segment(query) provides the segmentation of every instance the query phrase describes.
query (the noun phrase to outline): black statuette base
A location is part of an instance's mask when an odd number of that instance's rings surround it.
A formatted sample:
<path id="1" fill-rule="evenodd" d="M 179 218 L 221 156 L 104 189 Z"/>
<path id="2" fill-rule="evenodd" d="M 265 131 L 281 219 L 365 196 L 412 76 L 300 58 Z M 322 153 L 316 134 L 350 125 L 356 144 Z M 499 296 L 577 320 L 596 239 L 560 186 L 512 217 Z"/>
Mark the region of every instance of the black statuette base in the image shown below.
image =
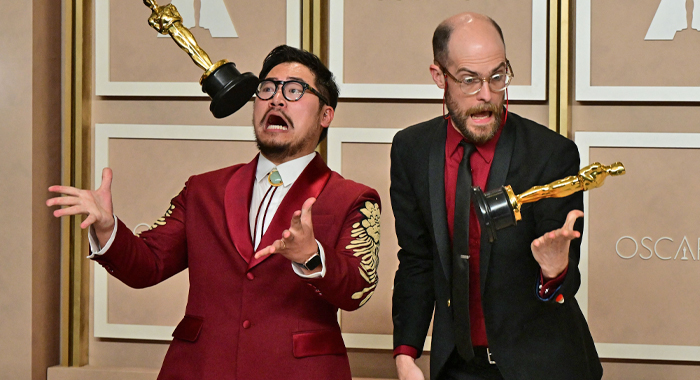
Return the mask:
<path id="1" fill-rule="evenodd" d="M 253 73 L 249 72 L 242 74 L 237 70 L 234 63 L 228 62 L 217 69 L 206 78 L 202 83 L 202 91 L 208 94 L 212 99 L 210 106 L 210 110 L 216 118 L 223 118 L 232 114 L 241 108 L 252 98 L 256 91 L 259 81 Z"/>
<path id="2" fill-rule="evenodd" d="M 472 187 L 472 201 L 479 220 L 482 231 L 486 232 L 490 242 L 496 241 L 496 232 L 501 229 L 516 225 L 516 219 L 514 211 L 510 203 L 508 195 L 504 187 L 498 188 L 485 193 L 478 187 Z"/>

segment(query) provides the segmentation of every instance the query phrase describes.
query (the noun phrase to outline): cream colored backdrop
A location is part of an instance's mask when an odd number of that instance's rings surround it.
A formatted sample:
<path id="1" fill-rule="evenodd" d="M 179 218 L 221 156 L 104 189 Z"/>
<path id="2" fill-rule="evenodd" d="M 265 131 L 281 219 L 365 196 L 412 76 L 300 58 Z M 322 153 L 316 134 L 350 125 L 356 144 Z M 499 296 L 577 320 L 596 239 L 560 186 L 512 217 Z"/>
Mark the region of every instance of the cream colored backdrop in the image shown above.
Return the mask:
<path id="1" fill-rule="evenodd" d="M 0 200 L 0 313 L 0 379 L 46 379 L 46 367 L 59 364 L 59 292 L 60 286 L 59 223 L 51 215 L 44 204 L 49 184 L 60 182 L 61 176 L 61 107 L 60 69 L 61 39 L 61 3 L 53 0 L 0 0 L 0 24 L 3 30 L 0 36 L 0 130 Z"/>
<path id="2" fill-rule="evenodd" d="M 700 331 L 695 327 L 698 264 L 697 216 L 700 212 L 700 205 L 693 195 L 697 183 L 694 175 L 700 152 L 698 141 L 698 70 L 697 65 L 700 31 L 690 28 L 692 9 L 700 5 L 691 1 L 681 4 L 679 17 L 688 19 L 689 28 L 677 32 L 673 40 L 644 40 L 662 0 L 653 0 L 613 2 L 578 0 L 575 11 L 575 100 L 571 108 L 571 126 L 582 155 L 606 163 L 621 161 L 625 163 L 628 173 L 607 183 L 605 187 L 591 192 L 587 200 L 586 266 L 587 272 L 579 298 L 587 307 L 589 325 L 604 361 L 605 379 L 687 379 L 700 377 Z"/>
<path id="3" fill-rule="evenodd" d="M 339 314 L 350 356 L 353 375 L 359 378 L 396 378 L 391 352 L 391 287 L 397 263 L 393 219 L 389 197 L 389 141 L 395 131 L 441 114 L 440 95 L 429 78 L 432 31 L 441 20 L 460 11 L 470 10 L 489 14 L 502 26 L 515 76 L 509 110 L 547 125 L 552 107 L 546 98 L 547 80 L 547 0 L 468 1 L 324 0 L 324 46 L 330 66 L 342 83 L 341 101 L 328 137 L 328 164 L 345 176 L 377 188 L 383 200 L 380 284 L 372 300 L 359 311 Z M 594 338 L 599 342 L 608 379 L 686 379 L 700 376 L 697 329 L 693 327 L 695 285 L 693 278 L 699 252 L 692 224 L 700 206 L 692 200 L 693 173 L 698 147 L 605 145 L 608 137 L 597 135 L 586 145 L 585 157 L 607 163 L 620 160 L 628 164 L 628 176 L 610 180 L 606 187 L 591 194 L 587 202 L 586 269 L 582 294 Z M 114 197 L 116 213 L 131 227 L 157 220 L 190 175 L 249 160 L 254 156 L 250 104 L 224 120 L 213 119 L 196 83 L 201 72 L 169 38 L 158 38 L 146 22 L 150 11 L 138 1 L 95 0 L 94 69 L 91 126 L 93 177 L 99 177 L 100 166 L 109 165 L 115 170 Z M 673 41 L 643 41 L 660 0 L 627 0 L 615 2 L 575 1 L 574 73 L 589 72 L 588 81 L 571 83 L 578 90 L 571 108 L 570 137 L 579 132 L 660 132 L 668 134 L 697 131 L 697 100 L 688 89 L 697 86 L 698 31 L 690 29 L 678 33 Z M 22 379 L 32 366 L 48 366 L 57 354 L 30 341 L 32 334 L 58 332 L 56 307 L 48 299 L 59 275 L 48 270 L 52 251 L 57 249 L 57 227 L 38 204 L 47 194 L 35 190 L 56 181 L 56 128 L 41 110 L 52 105 L 46 91 L 15 79 L 48 76 L 35 55 L 44 57 L 45 52 L 28 47 L 39 43 L 30 37 L 3 39 L 6 67 L 0 78 L 14 96 L 2 98 L 6 144 L 14 160 L 2 160 L 15 187 L 3 186 L 5 198 L 15 200 L 5 209 L 13 216 L 2 253 L 4 262 L 17 270 L 3 270 L 0 282 L 12 298 L 0 298 L 1 304 L 14 306 L 17 314 L 1 311 L 6 328 L 0 330 L 12 348 L 0 351 L 0 372 L 7 366 Z M 167 347 L 169 333 L 182 316 L 187 292 L 186 272 L 148 290 L 132 290 L 105 275 L 101 267 L 93 267 L 91 277 L 89 367 L 49 369 L 49 379 L 154 379 Z M 240 70 L 257 73 L 264 55 L 279 43 L 302 45 L 301 0 L 225 0 L 239 38 L 212 38 L 204 28 L 193 28 L 193 33 L 214 61 L 225 57 L 236 62 Z M 695 256 L 686 261 L 624 259 L 615 253 L 616 240 L 624 236 L 632 236 L 641 246 L 643 237 L 672 237 L 658 244 L 664 255 L 674 254 L 685 236 Z M 40 20 L 56 20 L 40 12 L 49 5 L 24 1 L 6 2 L 5 20 L 23 34 L 50 35 Z M 634 348 L 613 345 L 682 346 L 691 350 L 669 351 L 661 358 L 653 350 L 644 357 L 635 357 Z M 667 92 L 690 95 L 668 104 Z M 630 254 L 630 238 L 619 243 L 620 252 Z M 261 19 L 274 26 L 268 33 L 259 32 Z M 33 263 L 17 252 L 35 251 Z M 37 210 L 32 221 L 26 218 L 28 208 Z M 428 351 L 419 362 L 427 370 Z M 579 46 L 590 46 L 585 60 Z M 47 309 L 46 318 L 36 311 Z"/>
<path id="4" fill-rule="evenodd" d="M 432 31 L 441 20 L 460 11 L 471 10 L 490 14 L 501 23 L 516 76 L 511 96 L 511 110 L 545 124 L 550 112 L 546 98 L 546 23 L 548 18 L 546 0 L 525 1 L 509 0 L 506 8 L 485 0 L 469 1 L 445 1 L 438 9 L 429 1 L 412 2 L 368 0 L 344 1 L 331 0 L 328 5 L 328 49 L 343 52 L 332 56 L 330 66 L 342 83 L 341 100 L 329 133 L 327 153 L 329 165 L 346 177 L 377 188 L 383 201 L 380 283 L 371 301 L 358 311 L 338 315 L 349 351 L 353 376 L 360 378 L 396 378 L 392 357 L 391 289 L 397 264 L 397 246 L 389 197 L 389 153 L 391 137 L 397 130 L 441 114 L 440 95 L 429 76 Z M 169 38 L 158 38 L 145 22 L 151 12 L 139 2 L 120 4 L 113 0 L 95 0 L 95 93 L 92 100 L 93 172 L 98 186 L 101 167 L 110 165 L 115 173 L 113 189 L 116 214 L 131 228 L 151 223 L 161 215 L 190 175 L 252 159 L 256 151 L 252 138 L 250 104 L 225 120 L 214 119 L 208 111 L 208 99 L 197 93 L 195 83 L 201 72 Z M 86 378 L 153 379 L 161 363 L 173 328 L 183 315 L 187 292 L 187 276 L 184 272 L 154 287 L 136 291 L 107 276 L 101 267 L 93 265 L 90 312 L 89 366 L 77 369 L 51 368 L 49 379 Z M 262 3 L 242 0 L 225 0 L 239 38 L 212 38 L 206 30 L 197 27 L 192 30 L 201 46 L 216 60 L 226 58 L 236 62 L 239 70 L 257 72 L 266 53 L 278 44 L 287 43 L 299 46 L 302 24 L 295 13 L 302 1 L 280 0 Z M 419 85 L 419 91 L 398 98 L 380 94 L 387 85 L 391 88 Z M 259 33 L 261 19 L 273 26 L 271 33 Z M 420 362 L 427 373 L 428 351 Z"/>

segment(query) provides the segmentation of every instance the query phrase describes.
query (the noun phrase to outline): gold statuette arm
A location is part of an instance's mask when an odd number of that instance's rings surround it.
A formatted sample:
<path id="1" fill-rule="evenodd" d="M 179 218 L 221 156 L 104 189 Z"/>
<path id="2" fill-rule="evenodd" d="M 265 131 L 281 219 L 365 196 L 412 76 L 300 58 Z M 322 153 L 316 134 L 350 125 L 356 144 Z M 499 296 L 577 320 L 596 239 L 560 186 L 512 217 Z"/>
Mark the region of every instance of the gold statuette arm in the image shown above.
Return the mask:
<path id="1" fill-rule="evenodd" d="M 581 169 L 577 175 L 564 178 L 542 186 L 536 186 L 529 189 L 516 197 L 519 205 L 526 203 L 531 203 L 546 198 L 560 198 L 568 196 L 576 192 L 588 190 L 602 186 L 605 179 L 608 175 L 617 176 L 625 173 L 625 169 L 623 164 L 619 162 L 614 163 L 608 166 L 596 162 Z"/>
<path id="2" fill-rule="evenodd" d="M 200 48 L 192 33 L 182 25 L 182 18 L 174 5 L 158 6 L 156 0 L 144 0 L 144 4 L 148 6 L 152 11 L 152 13 L 148 20 L 149 25 L 162 34 L 169 34 L 178 46 L 183 50 L 188 53 L 197 66 L 206 71 L 210 69 L 213 65 L 211 60 L 206 52 Z"/>

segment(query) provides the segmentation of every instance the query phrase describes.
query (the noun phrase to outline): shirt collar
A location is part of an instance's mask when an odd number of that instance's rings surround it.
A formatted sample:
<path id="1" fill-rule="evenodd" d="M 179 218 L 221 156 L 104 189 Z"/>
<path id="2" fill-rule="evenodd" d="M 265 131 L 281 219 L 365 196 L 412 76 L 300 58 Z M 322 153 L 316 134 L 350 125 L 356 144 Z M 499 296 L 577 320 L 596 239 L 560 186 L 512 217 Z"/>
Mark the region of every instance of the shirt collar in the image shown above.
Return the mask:
<path id="1" fill-rule="evenodd" d="M 475 145 L 476 151 L 484 160 L 486 162 L 490 164 L 495 154 L 495 149 L 503 128 L 503 124 L 502 124 L 492 139 L 481 145 Z M 462 140 L 469 141 L 461 135 L 452 124 L 452 120 L 448 118 L 447 128 L 446 151 L 448 153 L 448 157 L 452 156 L 456 151 L 459 145 Z"/>
<path id="2" fill-rule="evenodd" d="M 295 182 L 309 163 L 314 159 L 316 152 L 313 152 L 307 155 L 297 158 L 279 165 L 276 165 L 261 154 L 259 155 L 256 173 L 256 182 L 262 182 L 271 170 L 276 167 L 282 179 L 284 187 L 289 187 Z"/>

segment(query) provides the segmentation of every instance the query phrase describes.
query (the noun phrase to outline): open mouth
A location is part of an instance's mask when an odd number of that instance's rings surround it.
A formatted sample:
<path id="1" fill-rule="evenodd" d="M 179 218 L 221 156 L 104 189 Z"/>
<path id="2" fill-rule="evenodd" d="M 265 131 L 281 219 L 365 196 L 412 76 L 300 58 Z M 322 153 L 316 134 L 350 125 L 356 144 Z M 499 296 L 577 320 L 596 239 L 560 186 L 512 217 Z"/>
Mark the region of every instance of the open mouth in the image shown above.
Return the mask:
<path id="1" fill-rule="evenodd" d="M 289 127 L 287 122 L 282 116 L 272 114 L 268 116 L 266 123 L 266 129 L 269 130 L 280 130 L 284 131 L 288 130 Z"/>
<path id="2" fill-rule="evenodd" d="M 471 114 L 470 117 L 475 121 L 485 121 L 490 119 L 493 115 L 494 114 L 490 111 L 482 111 L 484 112 L 479 112 Z"/>

